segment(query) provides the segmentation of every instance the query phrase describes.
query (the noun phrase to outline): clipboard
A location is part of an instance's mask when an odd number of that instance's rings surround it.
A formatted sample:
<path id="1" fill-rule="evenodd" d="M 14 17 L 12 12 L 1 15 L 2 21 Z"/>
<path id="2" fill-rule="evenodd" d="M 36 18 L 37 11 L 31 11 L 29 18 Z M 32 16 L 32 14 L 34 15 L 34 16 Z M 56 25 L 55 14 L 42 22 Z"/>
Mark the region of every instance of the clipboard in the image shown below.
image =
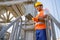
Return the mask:
<path id="1" fill-rule="evenodd" d="M 33 17 L 30 13 L 25 16 L 28 20 L 32 20 Z"/>

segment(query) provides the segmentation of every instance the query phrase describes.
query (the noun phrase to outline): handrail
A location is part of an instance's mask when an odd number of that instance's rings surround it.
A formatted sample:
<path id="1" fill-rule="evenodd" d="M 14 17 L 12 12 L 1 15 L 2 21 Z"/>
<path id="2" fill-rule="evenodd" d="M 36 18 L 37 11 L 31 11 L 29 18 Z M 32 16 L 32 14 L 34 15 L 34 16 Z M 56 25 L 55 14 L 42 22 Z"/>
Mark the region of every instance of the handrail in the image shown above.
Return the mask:
<path id="1" fill-rule="evenodd" d="M 4 34 L 14 23 L 20 19 L 21 19 L 21 16 L 20 16 L 18 17 L 17 17 L 15 21 L 11 22 L 7 27 L 6 25 L 6 28 L 0 31 L 0 39 Z"/>
<path id="2" fill-rule="evenodd" d="M 47 27 L 46 27 L 47 40 L 51 40 L 51 34 L 52 34 L 52 38 L 53 40 L 56 40 L 56 33 L 55 33 L 54 22 L 60 30 L 60 23 L 51 14 L 48 14 L 47 18 L 46 18 L 46 25 Z M 51 30 L 48 28 L 51 27 Z M 50 31 L 52 31 L 50 32 Z M 52 32 L 52 33 L 51 32 Z M 51 33 L 51 34 L 50 33 Z"/>
<path id="3" fill-rule="evenodd" d="M 52 20 L 57 26 L 60 30 L 60 22 L 59 22 L 50 14 L 48 14 Z"/>
<path id="4" fill-rule="evenodd" d="M 11 32 L 9 40 L 19 40 L 19 36 L 20 37 L 22 36 L 19 34 L 21 34 L 22 22 L 17 21 L 13 26 L 12 32 Z"/>

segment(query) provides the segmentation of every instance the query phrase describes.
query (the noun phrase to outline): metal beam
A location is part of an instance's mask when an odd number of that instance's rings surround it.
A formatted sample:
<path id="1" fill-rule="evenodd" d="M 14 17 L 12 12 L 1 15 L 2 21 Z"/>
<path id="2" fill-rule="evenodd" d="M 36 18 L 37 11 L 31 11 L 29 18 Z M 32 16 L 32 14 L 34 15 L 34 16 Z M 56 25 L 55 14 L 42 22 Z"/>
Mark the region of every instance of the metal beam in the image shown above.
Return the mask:
<path id="1" fill-rule="evenodd" d="M 36 1 L 24 1 L 26 2 L 22 2 L 25 4 L 32 4 Z"/>
<path id="2" fill-rule="evenodd" d="M 15 4 L 23 3 L 25 1 L 8 1 L 6 2 L 0 2 L 0 6 L 3 5 L 7 5 L 7 6 Z"/>
<path id="3" fill-rule="evenodd" d="M 19 5 L 15 5 L 22 16 L 20 9 L 21 11 L 20 7 L 22 6 L 19 7 Z"/>
<path id="4" fill-rule="evenodd" d="M 12 17 L 8 20 L 12 20 L 13 16 Z"/>
<path id="5" fill-rule="evenodd" d="M 6 6 L 17 4 L 22 3 L 26 4 L 30 4 L 36 2 L 36 0 L 32 1 L 34 0 L 27 1 L 29 0 L 25 1 L 27 0 L 20 1 L 22 0 L 18 1 L 10 1 L 4 2 L 0 2 L 0 5 L 8 5 Z"/>
<path id="6" fill-rule="evenodd" d="M 24 4 L 19 4 L 15 6 L 18 8 L 18 9 L 21 15 L 23 15 L 25 13 L 25 9 L 23 5 Z"/>
<path id="7" fill-rule="evenodd" d="M 7 23 L 4 21 L 0 21 L 0 23 Z"/>
<path id="8" fill-rule="evenodd" d="M 0 15 L 5 13 L 2 12 L 7 10 L 4 8 L 6 7 L 1 6 L 0 9 Z"/>
<path id="9" fill-rule="evenodd" d="M 0 19 L 4 20 L 5 21 L 7 19 L 3 18 L 0 14 Z"/>
<path id="10" fill-rule="evenodd" d="M 14 11 L 15 10 L 11 8 L 13 7 L 6 7 L 6 9 L 12 13 L 14 17 L 17 17 L 17 13 Z"/>
<path id="11" fill-rule="evenodd" d="M 21 15 L 16 6 L 14 5 L 12 5 L 12 7 L 14 10 L 18 15 L 18 16 L 22 16 Z"/>

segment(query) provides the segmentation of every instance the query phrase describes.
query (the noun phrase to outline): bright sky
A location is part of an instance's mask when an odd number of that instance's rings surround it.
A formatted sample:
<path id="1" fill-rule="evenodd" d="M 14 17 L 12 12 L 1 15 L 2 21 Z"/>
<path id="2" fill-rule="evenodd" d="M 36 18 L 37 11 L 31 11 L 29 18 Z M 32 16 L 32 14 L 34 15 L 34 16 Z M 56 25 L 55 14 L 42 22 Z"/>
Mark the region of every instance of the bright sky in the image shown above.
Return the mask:
<path id="1" fill-rule="evenodd" d="M 44 8 L 48 8 L 51 14 L 60 22 L 59 19 L 60 21 L 60 16 L 59 18 L 60 14 L 60 3 L 59 5 L 60 1 L 60 0 L 37 0 L 43 3 L 42 4 L 44 5 Z M 59 36 L 60 38 L 60 31 L 55 24 L 56 35 L 58 39 Z"/>

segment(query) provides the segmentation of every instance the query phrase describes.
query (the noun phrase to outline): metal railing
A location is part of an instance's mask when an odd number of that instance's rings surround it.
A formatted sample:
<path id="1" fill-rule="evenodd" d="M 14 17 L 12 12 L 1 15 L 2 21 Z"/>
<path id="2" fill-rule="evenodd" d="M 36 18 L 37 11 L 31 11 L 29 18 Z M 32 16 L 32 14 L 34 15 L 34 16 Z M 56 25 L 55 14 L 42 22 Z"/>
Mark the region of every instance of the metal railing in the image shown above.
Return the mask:
<path id="1" fill-rule="evenodd" d="M 57 28 L 56 30 L 54 25 L 55 23 L 60 30 L 60 23 L 50 14 L 48 14 L 46 21 L 46 25 L 47 27 L 46 28 L 47 40 L 57 40 L 56 32 Z M 57 35 L 58 35 L 58 34 L 57 33 Z"/>
<path id="2" fill-rule="evenodd" d="M 17 17 L 15 21 L 11 22 L 6 28 L 0 31 L 0 38 L 2 38 L 9 28 L 13 26 L 13 30 L 11 34 L 10 35 L 10 40 L 15 40 L 19 39 L 21 29 L 22 23 L 21 17 L 19 17 L 21 16 Z M 13 37 L 14 37 L 14 38 L 13 39 Z"/>
<path id="3" fill-rule="evenodd" d="M 1 39 L 4 35 L 4 33 L 6 33 L 8 29 L 12 26 L 13 26 L 12 31 L 10 35 L 10 36 L 9 40 L 20 40 L 21 38 L 21 34 L 20 36 L 21 33 L 22 21 L 21 17 L 18 17 L 15 21 L 11 22 L 6 28 L 0 31 L 0 37 Z M 46 20 L 46 27 L 47 25 L 46 30 L 47 36 L 47 40 L 57 40 L 56 37 L 56 35 L 54 23 L 56 24 L 59 29 L 60 29 L 60 23 L 50 14 L 49 14 Z M 58 35 L 58 34 L 57 33 L 57 35 Z"/>
<path id="4" fill-rule="evenodd" d="M 16 22 L 16 23 L 13 24 L 13 26 L 12 31 L 10 35 L 10 39 L 8 40 L 17 40 L 21 39 L 21 35 L 20 37 L 21 32 L 22 22 L 21 23 L 18 19 Z"/>

